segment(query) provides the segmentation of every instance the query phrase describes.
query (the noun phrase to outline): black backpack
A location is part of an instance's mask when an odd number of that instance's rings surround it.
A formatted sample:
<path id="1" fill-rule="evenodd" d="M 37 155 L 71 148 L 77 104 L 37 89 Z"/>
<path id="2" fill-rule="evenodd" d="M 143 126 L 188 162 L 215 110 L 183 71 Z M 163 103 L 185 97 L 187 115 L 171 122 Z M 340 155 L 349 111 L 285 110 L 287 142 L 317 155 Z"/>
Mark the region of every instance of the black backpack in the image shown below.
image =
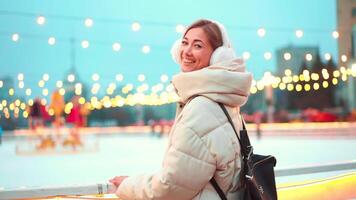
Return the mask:
<path id="1" fill-rule="evenodd" d="M 241 147 L 241 154 L 243 158 L 243 167 L 241 171 L 241 178 L 242 188 L 244 195 L 244 200 L 277 200 L 277 194 L 275 182 L 274 168 L 276 164 L 276 160 L 274 156 L 268 155 L 269 156 L 254 154 L 253 152 L 253 148 L 251 145 L 244 122 L 242 119 L 243 130 L 240 131 L 240 138 L 236 131 L 232 121 L 225 107 L 222 103 L 219 103 L 234 131 L 237 137 Z M 226 196 L 219 186 L 213 177 L 210 181 L 222 200 L 227 200 Z"/>

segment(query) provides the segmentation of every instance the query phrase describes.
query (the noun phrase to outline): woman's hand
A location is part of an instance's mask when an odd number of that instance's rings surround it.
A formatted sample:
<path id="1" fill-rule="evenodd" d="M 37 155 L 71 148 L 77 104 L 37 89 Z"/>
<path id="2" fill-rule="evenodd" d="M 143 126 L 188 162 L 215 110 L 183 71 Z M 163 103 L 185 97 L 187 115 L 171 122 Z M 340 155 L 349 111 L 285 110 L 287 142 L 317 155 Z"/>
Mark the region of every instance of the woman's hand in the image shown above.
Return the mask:
<path id="1" fill-rule="evenodd" d="M 127 176 L 117 176 L 113 178 L 108 181 L 113 184 L 117 187 L 119 187 L 123 180 L 129 177 Z"/>

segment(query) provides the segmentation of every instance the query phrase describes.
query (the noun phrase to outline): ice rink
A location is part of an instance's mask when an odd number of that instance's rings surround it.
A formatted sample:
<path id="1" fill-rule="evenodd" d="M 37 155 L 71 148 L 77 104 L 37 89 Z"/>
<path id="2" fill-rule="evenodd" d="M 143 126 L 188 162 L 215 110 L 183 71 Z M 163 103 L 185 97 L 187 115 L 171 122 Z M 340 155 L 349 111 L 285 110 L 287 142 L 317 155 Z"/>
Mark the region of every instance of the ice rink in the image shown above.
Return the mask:
<path id="1" fill-rule="evenodd" d="M 35 145 L 39 143 L 39 139 L 27 137 L 8 137 L 3 139 L 0 149 L 1 164 L 0 169 L 0 188 L 9 188 L 71 185 L 106 182 L 110 178 L 117 175 L 134 175 L 144 173 L 151 173 L 159 170 L 167 142 L 167 136 L 160 137 L 149 133 L 136 134 L 128 133 L 118 134 L 90 134 L 82 136 L 83 146 L 75 149 L 68 147 L 64 147 L 60 144 L 62 139 L 57 139 L 58 142 L 54 150 L 36 150 Z M 356 160 L 356 137 L 352 136 L 269 136 L 258 139 L 252 135 L 251 141 L 255 149 L 255 153 L 274 155 L 277 159 L 277 169 L 298 167 L 300 166 L 324 164 Z M 327 177 L 344 173 L 339 171 L 333 172 L 283 177 L 277 178 L 277 183 L 292 182 Z"/>

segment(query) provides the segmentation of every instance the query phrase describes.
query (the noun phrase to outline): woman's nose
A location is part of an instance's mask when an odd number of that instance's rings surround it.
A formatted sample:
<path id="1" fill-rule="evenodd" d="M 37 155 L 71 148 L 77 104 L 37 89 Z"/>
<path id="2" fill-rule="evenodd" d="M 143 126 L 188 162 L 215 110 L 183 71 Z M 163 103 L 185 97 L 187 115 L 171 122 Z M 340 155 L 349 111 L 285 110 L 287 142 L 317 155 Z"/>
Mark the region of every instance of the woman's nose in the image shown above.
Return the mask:
<path id="1" fill-rule="evenodd" d="M 184 46 L 182 50 L 184 55 L 192 55 L 192 51 L 191 46 L 185 46 L 185 48 Z"/>

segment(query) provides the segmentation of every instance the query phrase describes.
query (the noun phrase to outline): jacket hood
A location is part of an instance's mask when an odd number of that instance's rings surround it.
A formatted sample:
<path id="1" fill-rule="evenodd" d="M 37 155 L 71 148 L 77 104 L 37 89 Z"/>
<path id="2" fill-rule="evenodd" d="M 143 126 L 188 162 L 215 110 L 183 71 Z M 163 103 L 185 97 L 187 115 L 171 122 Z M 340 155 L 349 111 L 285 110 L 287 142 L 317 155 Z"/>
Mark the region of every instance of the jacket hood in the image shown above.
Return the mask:
<path id="1" fill-rule="evenodd" d="M 246 71 L 244 61 L 240 58 L 235 59 L 223 62 L 206 67 L 202 69 L 190 72 L 181 72 L 173 77 L 172 82 L 176 90 L 177 94 L 180 98 L 182 103 L 185 103 L 192 97 L 201 95 L 218 102 L 231 106 L 241 106 L 246 102 L 249 95 L 252 79 L 252 74 Z"/>

